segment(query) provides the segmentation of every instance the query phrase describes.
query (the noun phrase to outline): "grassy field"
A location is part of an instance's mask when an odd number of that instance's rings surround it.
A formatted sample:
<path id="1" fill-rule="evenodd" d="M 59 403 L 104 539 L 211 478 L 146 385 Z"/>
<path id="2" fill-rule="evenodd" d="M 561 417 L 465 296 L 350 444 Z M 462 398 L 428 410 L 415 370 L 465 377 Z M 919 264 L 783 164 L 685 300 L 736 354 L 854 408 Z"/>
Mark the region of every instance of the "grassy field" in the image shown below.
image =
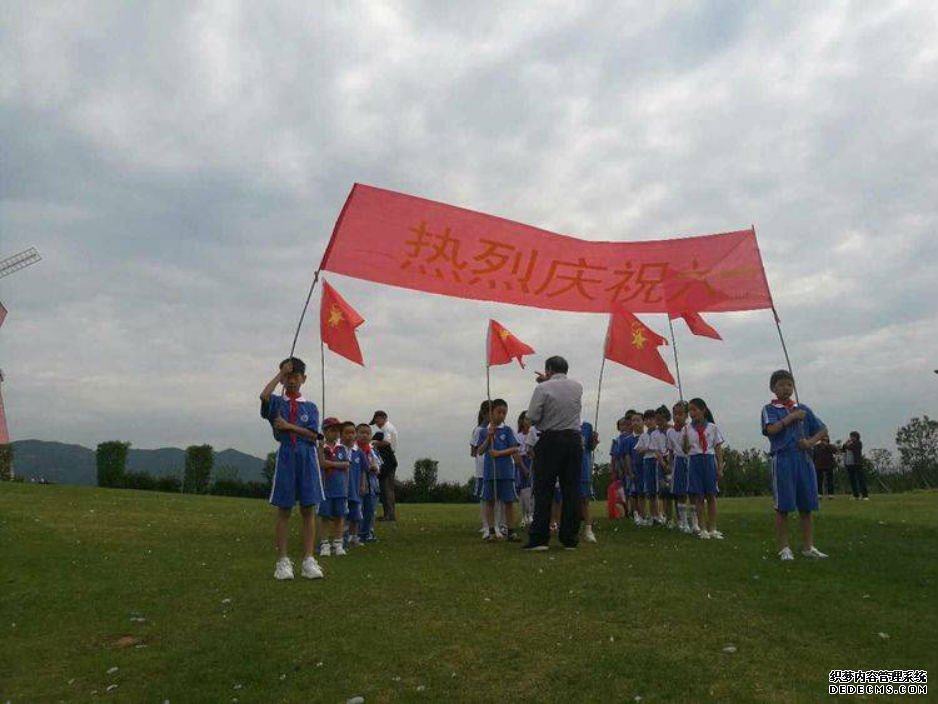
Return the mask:
<path id="1" fill-rule="evenodd" d="M 273 581 L 272 510 L 263 501 L 70 487 L 4 484 L 0 486 L 0 702 L 111 700 L 161 702 L 341 702 L 360 694 L 366 702 L 493 701 L 581 702 L 746 701 L 825 701 L 829 669 L 938 669 L 938 493 L 877 497 L 867 504 L 840 499 L 825 503 L 818 521 L 818 545 L 832 555 L 829 561 L 778 563 L 772 542 L 770 499 L 727 499 L 720 504 L 724 541 L 701 541 L 667 530 L 598 520 L 599 543 L 572 552 L 522 553 L 514 544 L 483 544 L 476 531 L 476 506 L 403 505 L 397 526 L 379 524 L 379 541 L 342 558 L 324 558 L 325 581 Z M 291 542 L 299 553 L 298 522 Z"/>

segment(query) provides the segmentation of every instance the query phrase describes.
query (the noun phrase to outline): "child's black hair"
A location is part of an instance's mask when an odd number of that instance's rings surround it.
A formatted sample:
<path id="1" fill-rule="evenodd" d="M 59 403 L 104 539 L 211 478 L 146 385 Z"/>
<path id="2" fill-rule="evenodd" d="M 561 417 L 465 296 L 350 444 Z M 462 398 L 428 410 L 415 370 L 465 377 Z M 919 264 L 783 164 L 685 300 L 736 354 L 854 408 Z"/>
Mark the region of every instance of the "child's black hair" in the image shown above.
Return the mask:
<path id="1" fill-rule="evenodd" d="M 636 410 L 632 409 L 628 409 L 625 413 L 624 418 L 628 420 L 631 420 L 632 416 L 636 415 L 638 413 Z"/>
<path id="2" fill-rule="evenodd" d="M 518 431 L 520 432 L 522 430 L 522 426 L 523 422 L 527 417 L 526 411 L 522 411 L 520 415 L 518 416 L 517 423 Z"/>
<path id="3" fill-rule="evenodd" d="M 630 416 L 625 416 L 620 418 L 616 421 L 616 425 L 617 429 L 622 425 L 627 425 L 630 421 Z"/>
<path id="4" fill-rule="evenodd" d="M 477 417 L 477 425 L 482 425 L 487 418 L 490 412 L 490 401 L 485 400 L 481 402 Z"/>
<path id="5" fill-rule="evenodd" d="M 712 413 L 704 400 L 698 397 L 696 398 L 691 398 L 687 405 L 693 405 L 699 408 L 703 411 L 705 419 L 711 423 L 715 423 L 714 418 Z"/>
<path id="6" fill-rule="evenodd" d="M 672 410 L 676 410 L 676 409 L 680 408 L 684 411 L 685 417 L 688 413 L 688 402 L 681 400 L 674 404 Z"/>
<path id="7" fill-rule="evenodd" d="M 862 439 L 859 432 L 854 430 L 855 431 L 850 431 L 849 436 L 854 439 L 858 440 Z"/>
<path id="8" fill-rule="evenodd" d="M 356 429 L 367 428 L 370 430 L 371 426 L 367 423 L 361 423 L 357 424 Z"/>
<path id="9" fill-rule="evenodd" d="M 305 375 L 306 371 L 306 366 L 304 362 L 300 359 L 295 357 L 289 357 L 281 362 L 279 366 L 282 369 L 283 366 L 288 363 L 292 363 L 292 371 L 301 375 Z"/>
<path id="10" fill-rule="evenodd" d="M 500 399 L 495 399 L 491 402 L 491 406 L 492 410 L 498 407 L 505 407 L 507 410 L 508 404 L 504 399 L 498 398 Z"/>
<path id="11" fill-rule="evenodd" d="M 656 411 L 653 409 L 646 409 L 642 415 L 643 419 L 652 419 L 656 416 Z"/>
<path id="12" fill-rule="evenodd" d="M 662 404 L 655 412 L 657 416 L 663 416 L 666 420 L 670 421 L 672 416 L 670 411 L 666 405 Z"/>
<path id="13" fill-rule="evenodd" d="M 786 369 L 780 369 L 775 371 L 771 374 L 769 386 L 770 390 L 774 392 L 774 388 L 777 383 L 782 380 L 790 380 L 794 385 L 794 378 L 790 371 Z"/>
<path id="14" fill-rule="evenodd" d="M 356 430 L 356 424 L 352 421 L 343 421 L 339 425 L 340 432 L 343 432 L 346 427 L 350 427 Z"/>

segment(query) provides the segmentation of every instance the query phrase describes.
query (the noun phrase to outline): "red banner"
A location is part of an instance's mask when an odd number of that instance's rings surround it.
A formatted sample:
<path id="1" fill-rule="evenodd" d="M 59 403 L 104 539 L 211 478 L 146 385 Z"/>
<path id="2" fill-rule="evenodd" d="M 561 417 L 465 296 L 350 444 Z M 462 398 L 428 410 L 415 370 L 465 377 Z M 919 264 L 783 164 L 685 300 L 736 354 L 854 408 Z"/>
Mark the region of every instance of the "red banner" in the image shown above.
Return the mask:
<path id="1" fill-rule="evenodd" d="M 588 241 L 562 235 L 490 215 L 356 183 L 343 207 L 320 268 L 364 280 L 443 295 L 578 312 L 610 312 L 623 308 L 639 313 L 752 310 L 772 307 L 771 297 L 753 229 L 720 234 L 665 240 L 626 242 Z"/>

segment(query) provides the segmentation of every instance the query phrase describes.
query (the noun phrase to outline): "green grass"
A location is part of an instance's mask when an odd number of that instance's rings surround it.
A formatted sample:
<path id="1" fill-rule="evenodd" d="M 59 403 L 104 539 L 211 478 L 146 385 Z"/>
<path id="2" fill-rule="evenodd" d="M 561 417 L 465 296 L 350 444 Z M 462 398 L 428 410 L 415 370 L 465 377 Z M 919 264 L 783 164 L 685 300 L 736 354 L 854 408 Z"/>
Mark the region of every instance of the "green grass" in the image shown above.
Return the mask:
<path id="1" fill-rule="evenodd" d="M 341 558 L 325 558 L 326 580 L 274 582 L 273 511 L 264 501 L 68 487 L 0 484 L 0 702 L 109 700 L 163 702 L 340 702 L 359 694 L 368 702 L 490 701 L 589 702 L 643 701 L 826 701 L 829 669 L 938 669 L 938 494 L 879 496 L 867 504 L 840 499 L 825 503 L 817 525 L 818 545 L 832 555 L 828 561 L 780 563 L 774 559 L 770 499 L 726 499 L 719 504 L 726 541 L 700 541 L 666 530 L 598 520 L 599 545 L 527 555 L 511 544 L 483 545 L 476 531 L 476 506 L 402 505 L 398 525 L 379 525 L 381 541 Z M 117 647 L 122 636 L 138 637 L 146 647 Z M 299 552 L 298 517 L 290 543 Z"/>

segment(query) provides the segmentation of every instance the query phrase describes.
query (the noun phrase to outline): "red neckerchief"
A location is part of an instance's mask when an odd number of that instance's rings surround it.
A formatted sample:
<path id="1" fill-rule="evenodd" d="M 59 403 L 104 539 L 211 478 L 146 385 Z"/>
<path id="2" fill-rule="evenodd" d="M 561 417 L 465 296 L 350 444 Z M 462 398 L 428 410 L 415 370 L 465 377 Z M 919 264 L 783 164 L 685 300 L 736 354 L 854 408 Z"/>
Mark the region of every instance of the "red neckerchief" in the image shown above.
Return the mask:
<path id="1" fill-rule="evenodd" d="M 371 446 L 369 441 L 358 441 L 357 445 L 360 451 L 367 457 L 370 455 Z"/>
<path id="2" fill-rule="evenodd" d="M 790 398 L 785 401 L 782 401 L 776 398 L 771 401 L 771 405 L 780 408 L 786 408 L 790 412 L 797 405 L 795 401 Z"/>
<path id="3" fill-rule="evenodd" d="M 692 426 L 697 432 L 702 453 L 706 453 L 708 449 L 708 445 L 705 431 L 708 423 L 705 419 L 702 424 L 692 423 Z"/>
<path id="4" fill-rule="evenodd" d="M 285 395 L 289 402 L 288 421 L 292 424 L 296 424 L 299 413 L 299 405 L 297 400 L 302 396 L 299 392 L 285 392 Z M 290 437 L 292 444 L 296 445 L 296 434 L 291 432 Z"/>

